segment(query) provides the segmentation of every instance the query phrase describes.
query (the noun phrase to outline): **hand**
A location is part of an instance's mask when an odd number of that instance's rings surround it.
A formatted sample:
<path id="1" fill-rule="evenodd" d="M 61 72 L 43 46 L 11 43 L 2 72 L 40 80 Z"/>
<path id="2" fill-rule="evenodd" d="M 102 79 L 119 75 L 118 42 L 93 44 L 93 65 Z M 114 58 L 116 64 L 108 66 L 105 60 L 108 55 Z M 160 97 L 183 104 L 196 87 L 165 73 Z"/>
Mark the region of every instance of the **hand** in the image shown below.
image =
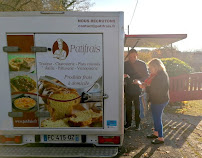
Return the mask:
<path id="1" fill-rule="evenodd" d="M 131 77 L 127 74 L 124 74 L 124 80 L 125 78 L 129 78 Z"/>
<path id="2" fill-rule="evenodd" d="M 133 84 L 136 84 L 141 85 L 142 84 L 140 80 L 135 79 L 134 81 L 133 79 Z"/>
<path id="3" fill-rule="evenodd" d="M 144 83 L 140 84 L 139 83 L 139 87 L 142 89 L 145 89 L 146 88 L 146 84 Z"/>

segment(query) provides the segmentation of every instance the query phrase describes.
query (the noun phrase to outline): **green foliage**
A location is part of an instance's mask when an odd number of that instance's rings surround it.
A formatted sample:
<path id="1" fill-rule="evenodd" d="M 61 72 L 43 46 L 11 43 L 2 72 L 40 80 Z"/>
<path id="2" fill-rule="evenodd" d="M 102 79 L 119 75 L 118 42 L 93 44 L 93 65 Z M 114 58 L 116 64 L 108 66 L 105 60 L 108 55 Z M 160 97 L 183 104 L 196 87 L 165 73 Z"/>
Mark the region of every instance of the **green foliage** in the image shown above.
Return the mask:
<path id="1" fill-rule="evenodd" d="M 186 63 L 176 58 L 163 58 L 161 59 L 165 66 L 168 74 L 169 76 L 169 77 L 182 75 L 183 74 L 187 74 L 193 72 L 193 69 Z"/>
<path id="2" fill-rule="evenodd" d="M 139 59 L 144 61 L 147 62 L 151 60 L 152 58 L 152 53 L 150 52 L 140 52 L 139 54 L 138 52 L 138 57 Z"/>

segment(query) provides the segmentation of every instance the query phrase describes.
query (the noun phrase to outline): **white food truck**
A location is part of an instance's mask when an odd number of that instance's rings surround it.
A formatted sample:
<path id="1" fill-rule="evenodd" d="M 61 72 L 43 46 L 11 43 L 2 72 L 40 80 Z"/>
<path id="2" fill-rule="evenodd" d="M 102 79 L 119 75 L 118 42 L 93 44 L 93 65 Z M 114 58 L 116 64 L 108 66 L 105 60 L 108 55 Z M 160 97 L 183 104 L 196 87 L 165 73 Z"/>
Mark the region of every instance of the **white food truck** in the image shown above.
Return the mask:
<path id="1" fill-rule="evenodd" d="M 118 151 L 118 147 L 122 145 L 124 134 L 123 77 L 124 28 L 123 23 L 123 12 L 0 12 L 0 122 L 0 157 L 112 157 L 116 155 Z"/>
<path id="2" fill-rule="evenodd" d="M 0 157 L 114 157 L 118 152 L 118 148 L 122 146 L 124 135 L 124 112 L 123 77 L 124 47 L 159 47 L 176 42 L 187 37 L 187 34 L 155 35 L 124 35 L 123 12 L 0 12 L 0 119 Z"/>

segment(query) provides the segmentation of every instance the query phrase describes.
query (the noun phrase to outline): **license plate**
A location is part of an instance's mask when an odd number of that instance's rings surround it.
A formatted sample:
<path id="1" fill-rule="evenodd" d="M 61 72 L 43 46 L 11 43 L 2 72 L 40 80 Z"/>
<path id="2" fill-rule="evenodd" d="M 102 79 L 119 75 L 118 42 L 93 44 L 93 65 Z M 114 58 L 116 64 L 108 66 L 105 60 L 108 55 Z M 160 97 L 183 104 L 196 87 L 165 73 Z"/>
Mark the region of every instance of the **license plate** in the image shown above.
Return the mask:
<path id="1" fill-rule="evenodd" d="M 80 142 L 80 137 L 77 135 L 44 135 L 44 142 L 66 142 L 70 143 L 75 142 Z"/>

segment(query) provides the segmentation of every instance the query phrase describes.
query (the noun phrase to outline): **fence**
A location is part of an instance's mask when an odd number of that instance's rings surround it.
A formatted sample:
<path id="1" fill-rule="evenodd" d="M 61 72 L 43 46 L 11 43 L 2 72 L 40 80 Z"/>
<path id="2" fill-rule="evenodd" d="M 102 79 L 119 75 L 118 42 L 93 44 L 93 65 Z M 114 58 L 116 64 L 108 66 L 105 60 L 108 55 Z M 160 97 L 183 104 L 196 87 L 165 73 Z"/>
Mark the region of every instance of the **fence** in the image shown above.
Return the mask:
<path id="1" fill-rule="evenodd" d="M 183 75 L 178 76 L 174 77 L 170 77 L 170 102 L 184 101 L 195 100 L 201 100 L 202 98 L 202 72 L 198 73 L 195 73 Z"/>

